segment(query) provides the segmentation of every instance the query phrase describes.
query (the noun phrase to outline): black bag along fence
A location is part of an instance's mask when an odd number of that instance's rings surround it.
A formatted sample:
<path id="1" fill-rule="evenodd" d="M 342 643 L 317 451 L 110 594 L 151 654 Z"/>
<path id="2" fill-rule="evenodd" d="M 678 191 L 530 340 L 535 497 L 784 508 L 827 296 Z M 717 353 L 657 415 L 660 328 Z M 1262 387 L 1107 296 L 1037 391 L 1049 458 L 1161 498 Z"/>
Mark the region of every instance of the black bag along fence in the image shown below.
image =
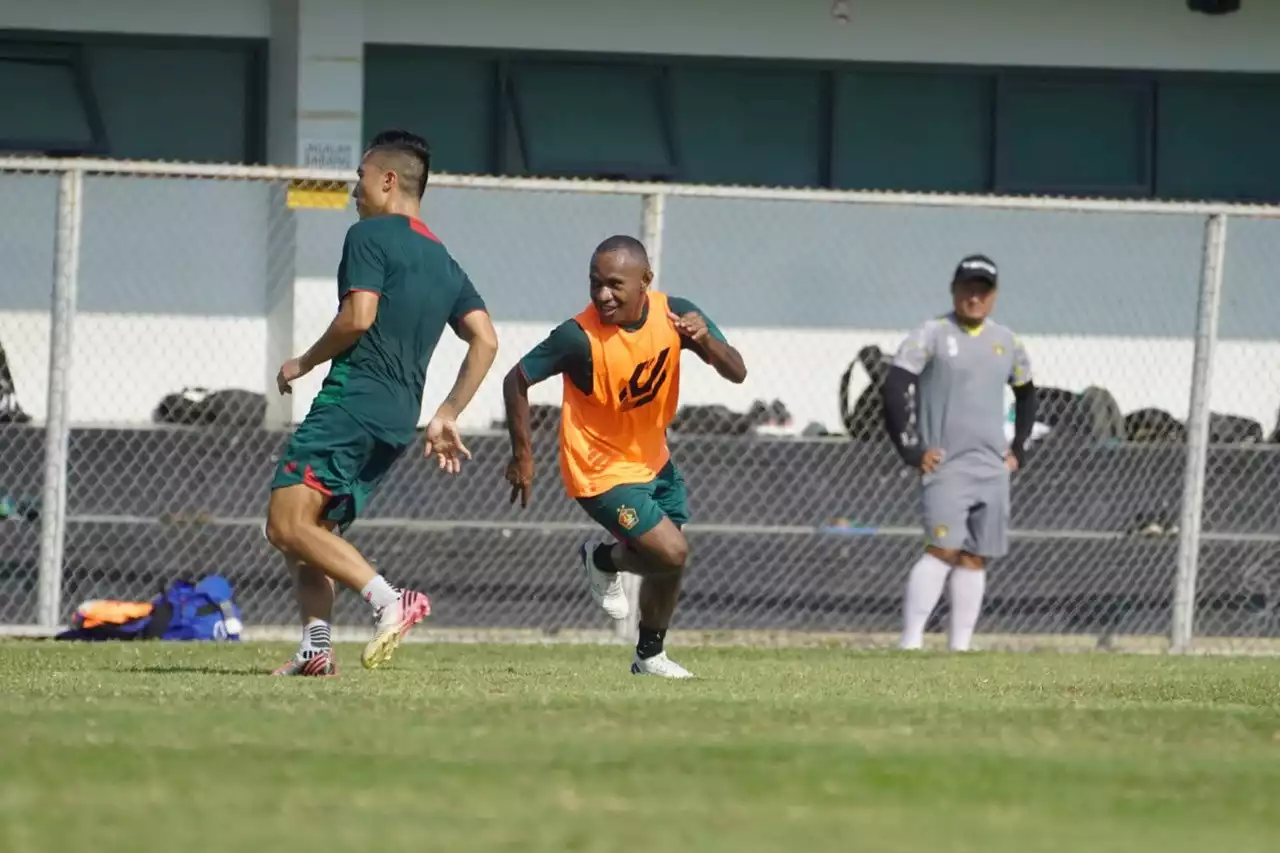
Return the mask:
<path id="1" fill-rule="evenodd" d="M 673 438 L 673 455 L 688 479 L 696 522 L 688 529 L 694 556 L 678 624 L 683 628 L 876 632 L 896 630 L 903 572 L 921 547 L 913 482 L 886 443 L 759 437 Z M 221 572 L 235 582 L 248 625 L 291 625 L 294 603 L 279 558 L 262 537 L 261 520 L 270 474 L 288 435 L 257 428 L 146 430 L 73 430 L 63 600 L 70 603 L 152 588 L 167 577 Z M 1125 444 L 1101 450 L 1086 443 L 1044 442 L 1013 490 L 1012 553 L 992 572 L 983 630 L 997 633 L 1162 635 L 1170 620 L 1183 447 Z M 443 480 L 415 453 L 402 458 L 351 535 L 392 579 L 424 588 L 436 601 L 432 625 L 469 628 L 582 629 L 609 627 L 585 596 L 573 564 L 578 543 L 593 530 L 579 509 L 559 492 L 553 435 L 543 435 L 537 445 L 541 476 L 532 507 L 522 512 L 509 506 L 502 471 L 506 458 L 505 436 L 473 438 L 474 464 L 459 478 Z M 1201 632 L 1221 636 L 1271 636 L 1280 625 L 1280 544 L 1234 540 L 1231 534 L 1280 523 L 1280 456 L 1272 445 L 1212 449 L 1211 465 L 1250 473 L 1236 482 L 1217 477 L 1206 494 L 1215 536 L 1205 544 L 1201 568 Z M 5 561 L 0 580 L 0 611 L 18 616 L 33 605 L 39 525 L 17 521 L 0 525 Z M 43 432 L 29 427 L 0 430 L 0 451 L 41 457 Z M 829 473 L 806 478 L 804 505 L 785 484 L 794 468 Z M 338 621 L 363 625 L 365 605 L 347 594 Z"/>

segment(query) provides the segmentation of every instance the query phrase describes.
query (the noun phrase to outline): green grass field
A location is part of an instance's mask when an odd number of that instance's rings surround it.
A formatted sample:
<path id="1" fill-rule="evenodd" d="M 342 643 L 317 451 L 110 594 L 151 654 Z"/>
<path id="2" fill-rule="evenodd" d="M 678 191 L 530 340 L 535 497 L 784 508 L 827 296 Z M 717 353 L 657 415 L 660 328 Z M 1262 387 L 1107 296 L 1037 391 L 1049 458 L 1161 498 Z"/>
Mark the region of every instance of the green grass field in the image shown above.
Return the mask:
<path id="1" fill-rule="evenodd" d="M 383 671 L 363 672 L 354 646 L 340 649 L 345 668 L 337 680 L 275 679 L 262 674 L 290 652 L 286 646 L 57 645 L 45 642 L 0 642 L 0 849 L 8 853 L 188 851 L 263 853 L 357 851 L 819 851 L 1127 851 L 1276 851 L 1280 841 L 1280 661 L 1064 655 L 907 656 L 822 649 L 783 651 L 694 648 L 673 655 L 703 676 L 697 683 L 662 682 L 628 676 L 626 648 L 409 644 Z"/>

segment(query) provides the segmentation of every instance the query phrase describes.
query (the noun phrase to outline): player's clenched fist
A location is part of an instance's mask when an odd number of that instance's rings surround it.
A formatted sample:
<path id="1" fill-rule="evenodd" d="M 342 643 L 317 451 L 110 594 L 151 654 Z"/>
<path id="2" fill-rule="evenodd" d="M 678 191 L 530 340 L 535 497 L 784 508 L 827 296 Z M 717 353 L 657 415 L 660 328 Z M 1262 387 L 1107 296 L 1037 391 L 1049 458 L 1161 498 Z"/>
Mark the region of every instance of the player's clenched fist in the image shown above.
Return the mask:
<path id="1" fill-rule="evenodd" d="M 942 461 L 943 455 L 941 449 L 930 449 L 925 452 L 921 460 L 920 469 L 924 474 L 930 474 L 937 470 Z"/>
<path id="2" fill-rule="evenodd" d="M 681 315 L 668 311 L 668 316 L 672 321 L 678 333 L 700 344 L 710 334 L 705 318 L 697 312 L 691 312 Z"/>
<path id="3" fill-rule="evenodd" d="M 505 478 L 511 486 L 509 503 L 514 503 L 519 495 L 522 508 L 527 507 L 532 487 L 534 475 L 534 465 L 532 457 L 513 457 L 506 468 Z"/>

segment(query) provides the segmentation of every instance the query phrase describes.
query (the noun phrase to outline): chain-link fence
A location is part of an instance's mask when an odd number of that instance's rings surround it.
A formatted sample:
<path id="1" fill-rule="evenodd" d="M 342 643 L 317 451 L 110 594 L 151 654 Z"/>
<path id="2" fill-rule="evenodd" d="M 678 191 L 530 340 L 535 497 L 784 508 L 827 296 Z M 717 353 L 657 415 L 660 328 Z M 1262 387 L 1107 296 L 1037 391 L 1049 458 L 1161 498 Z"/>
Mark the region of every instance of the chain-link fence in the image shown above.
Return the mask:
<path id="1" fill-rule="evenodd" d="M 1280 479 L 1280 437 L 1277 433 L 1277 411 L 1280 406 L 1280 220 L 1235 215 L 1224 223 L 1226 246 L 1207 400 L 1209 413 L 1199 568 L 1195 588 L 1195 631 L 1198 644 L 1204 645 L 1208 637 L 1229 648 L 1243 650 L 1265 647 L 1260 638 L 1280 638 Z"/>
<path id="2" fill-rule="evenodd" d="M 424 214 L 485 295 L 502 341 L 497 364 L 463 419 L 476 460 L 456 480 L 441 477 L 413 449 L 394 468 L 350 536 L 390 578 L 433 595 L 433 626 L 472 629 L 608 629 L 573 570 L 577 547 L 594 525 L 560 490 L 554 430 L 559 381 L 534 387 L 538 476 L 533 504 L 524 512 L 507 504 L 501 378 L 519 357 L 587 301 L 587 264 L 594 245 L 615 232 L 643 236 L 658 267 L 657 287 L 698 304 L 743 352 L 751 374 L 743 386 L 728 385 L 695 358 L 684 359 L 681 410 L 669 439 L 691 491 L 693 560 L 676 626 L 685 629 L 887 634 L 897 631 L 903 582 L 922 545 L 915 475 L 897 460 L 880 421 L 877 379 L 908 330 L 949 309 L 949 275 L 962 255 L 981 250 L 1002 268 L 997 318 L 1021 335 L 1033 362 L 1043 413 L 1028 466 L 1014 478 L 1012 553 L 992 568 L 980 634 L 1166 647 L 1177 622 L 1236 648 L 1257 647 L 1275 633 L 1280 582 L 1269 488 L 1280 473 L 1271 453 L 1280 347 L 1268 298 L 1280 252 L 1275 209 L 721 189 L 435 176 Z M 274 394 L 275 369 L 320 335 L 337 305 L 334 279 L 343 234 L 355 216 L 344 204 L 348 175 L 296 170 L 13 160 L 0 162 L 0 187 L 23 204 L 6 206 L 0 239 L 9 260 L 0 328 L 19 403 L 34 419 L 0 427 L 0 481 L 10 521 L 0 525 L 0 622 L 54 627 L 88 597 L 146 597 L 171 578 L 221 572 L 232 579 L 250 625 L 290 625 L 295 619 L 287 575 L 260 532 L 274 462 L 323 378 L 323 368 L 296 384 L 292 400 Z M 450 386 L 465 347 L 445 335 L 429 374 L 424 404 L 429 413 Z M 1211 382 L 1206 411 L 1204 480 L 1183 477 L 1199 448 L 1191 392 L 1197 375 Z M 1215 213 L 1227 248 L 1221 289 L 1206 261 L 1206 222 Z M 338 621 L 364 621 L 364 605 L 343 596 Z"/>
<path id="3" fill-rule="evenodd" d="M 0 205 L 0 254 L 5 266 L 0 278 L 0 454 L 0 573 L 0 621 L 30 623 L 36 620 L 40 545 L 39 515 L 44 477 L 44 431 L 39 427 L 47 408 L 53 281 L 59 176 L 53 172 L 0 171 L 0 193 L 7 203 Z"/>

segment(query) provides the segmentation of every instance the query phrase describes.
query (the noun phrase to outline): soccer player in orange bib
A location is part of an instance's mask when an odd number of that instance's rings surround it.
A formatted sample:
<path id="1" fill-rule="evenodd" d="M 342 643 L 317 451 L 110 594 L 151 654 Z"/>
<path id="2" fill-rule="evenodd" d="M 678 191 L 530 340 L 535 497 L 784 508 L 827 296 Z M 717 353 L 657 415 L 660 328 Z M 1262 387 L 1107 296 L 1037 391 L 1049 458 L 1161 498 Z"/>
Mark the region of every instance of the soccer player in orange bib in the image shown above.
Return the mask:
<path id="1" fill-rule="evenodd" d="M 513 503 L 520 496 L 522 508 L 528 505 L 534 477 L 529 418 L 528 388 L 559 373 L 563 383 L 559 460 L 564 487 L 590 517 L 615 536 L 616 542 L 582 545 L 578 556 L 593 599 L 613 619 L 624 619 L 630 611 L 619 574 L 623 570 L 641 576 L 638 641 L 631 673 L 688 679 L 692 674 L 666 656 L 664 641 L 678 598 L 689 549 L 682 529 L 689 517 L 684 479 L 671 461 L 665 433 L 678 407 L 681 350 L 691 349 L 728 381 L 741 384 L 747 373 L 742 357 L 711 320 L 690 301 L 650 290 L 653 277 L 645 247 L 633 237 L 614 236 L 599 244 L 592 257 L 589 276 L 591 305 L 553 331 L 506 375 L 503 391 L 513 456 L 506 471 Z"/>

